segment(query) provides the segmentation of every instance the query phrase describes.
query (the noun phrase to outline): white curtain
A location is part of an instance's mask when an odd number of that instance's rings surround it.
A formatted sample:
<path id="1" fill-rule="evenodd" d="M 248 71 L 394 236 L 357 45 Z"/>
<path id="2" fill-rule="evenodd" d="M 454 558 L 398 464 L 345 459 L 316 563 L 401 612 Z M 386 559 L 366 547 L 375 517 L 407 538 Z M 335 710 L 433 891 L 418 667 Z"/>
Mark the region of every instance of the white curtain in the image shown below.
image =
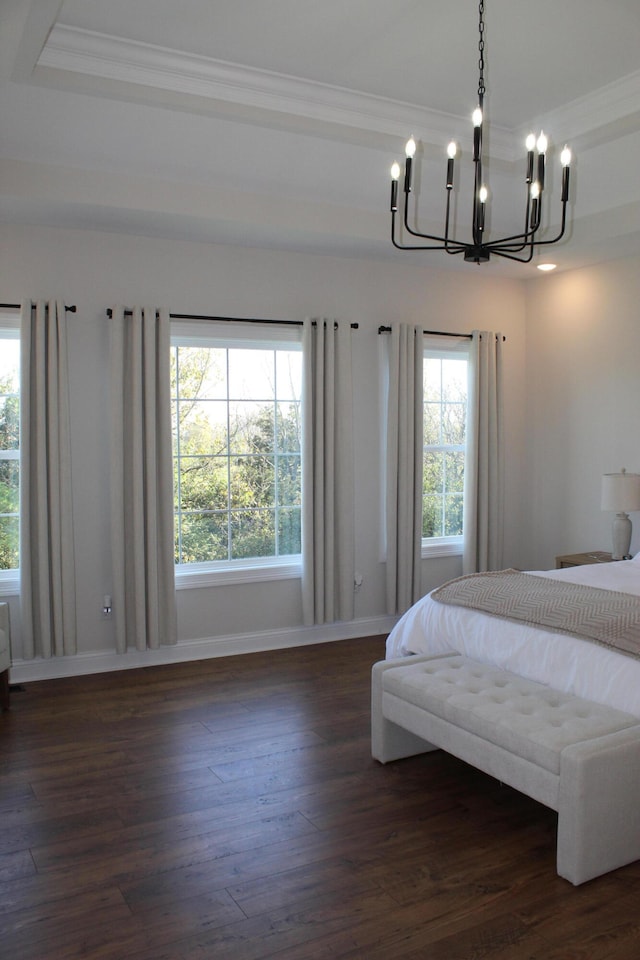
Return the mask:
<path id="1" fill-rule="evenodd" d="M 502 566 L 503 548 L 504 451 L 503 447 L 502 334 L 485 331 L 474 331 L 471 342 L 467 434 L 467 456 L 465 468 L 464 505 L 464 541 L 463 574 L 498 569 Z"/>
<path id="2" fill-rule="evenodd" d="M 351 352 L 351 330 L 349 325 L 337 325 L 332 321 L 307 321 L 303 325 L 304 375 L 303 379 L 302 510 L 302 539 L 303 571 L 302 584 L 303 616 L 305 625 L 354 619 L 354 551 L 353 410 Z"/>
<path id="3" fill-rule="evenodd" d="M 402 613 L 421 597 L 422 482 L 423 414 L 423 328 L 406 324 L 397 324 L 392 328 L 388 341 L 387 427 L 386 434 L 386 564 L 387 610 L 389 614 Z"/>
<path id="4" fill-rule="evenodd" d="M 71 476 L 71 454 L 68 386 L 66 313 L 63 302 L 40 302 L 23 304 L 21 318 L 21 414 L 20 489 L 21 507 L 20 532 L 20 578 L 23 648 L 24 658 L 72 655 L 77 652 L 74 545 Z"/>
<path id="5" fill-rule="evenodd" d="M 112 310 L 111 331 L 111 461 L 112 552 L 113 580 L 112 592 L 117 651 L 124 653 L 130 646 L 140 650 L 175 643 L 177 638 L 175 593 L 172 448 L 170 397 L 170 323 L 167 311 L 137 307 L 126 313 L 122 306 Z"/>

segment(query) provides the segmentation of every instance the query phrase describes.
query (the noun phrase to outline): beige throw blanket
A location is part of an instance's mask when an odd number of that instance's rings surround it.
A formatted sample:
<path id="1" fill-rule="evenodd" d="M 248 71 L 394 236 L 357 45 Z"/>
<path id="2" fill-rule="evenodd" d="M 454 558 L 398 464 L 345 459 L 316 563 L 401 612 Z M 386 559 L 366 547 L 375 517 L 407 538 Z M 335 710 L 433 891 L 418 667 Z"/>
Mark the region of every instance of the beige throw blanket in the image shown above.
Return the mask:
<path id="1" fill-rule="evenodd" d="M 433 599 L 440 602 L 474 609 L 490 615 L 517 621 L 550 631 L 568 634 L 595 642 L 640 659 L 640 597 L 630 594 L 561 581 L 511 570 L 474 574 L 450 581 L 430 594 Z"/>

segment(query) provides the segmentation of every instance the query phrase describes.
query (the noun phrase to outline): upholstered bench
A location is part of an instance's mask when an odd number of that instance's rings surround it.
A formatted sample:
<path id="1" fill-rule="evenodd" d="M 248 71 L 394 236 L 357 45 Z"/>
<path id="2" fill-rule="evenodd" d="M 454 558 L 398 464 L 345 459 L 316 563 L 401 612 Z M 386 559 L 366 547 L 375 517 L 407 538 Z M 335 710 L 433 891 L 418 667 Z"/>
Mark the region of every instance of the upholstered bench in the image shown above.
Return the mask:
<path id="1" fill-rule="evenodd" d="M 640 858 L 640 721 L 637 717 L 529 681 L 496 667 L 456 655 L 435 657 L 419 656 L 375 663 L 372 673 L 372 756 L 382 763 L 441 748 L 558 812 L 557 873 L 577 885 Z"/>

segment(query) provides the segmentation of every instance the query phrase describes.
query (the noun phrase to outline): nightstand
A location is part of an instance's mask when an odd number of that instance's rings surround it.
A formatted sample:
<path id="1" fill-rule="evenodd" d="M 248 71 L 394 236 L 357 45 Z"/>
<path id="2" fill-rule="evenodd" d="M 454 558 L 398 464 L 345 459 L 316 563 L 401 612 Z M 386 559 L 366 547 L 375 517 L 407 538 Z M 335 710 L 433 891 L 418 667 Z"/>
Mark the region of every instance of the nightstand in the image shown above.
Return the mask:
<path id="1" fill-rule="evenodd" d="M 612 561 L 612 554 L 604 551 L 594 551 L 590 552 L 567 555 L 556 556 L 556 568 L 566 568 L 576 566 L 610 562 Z"/>

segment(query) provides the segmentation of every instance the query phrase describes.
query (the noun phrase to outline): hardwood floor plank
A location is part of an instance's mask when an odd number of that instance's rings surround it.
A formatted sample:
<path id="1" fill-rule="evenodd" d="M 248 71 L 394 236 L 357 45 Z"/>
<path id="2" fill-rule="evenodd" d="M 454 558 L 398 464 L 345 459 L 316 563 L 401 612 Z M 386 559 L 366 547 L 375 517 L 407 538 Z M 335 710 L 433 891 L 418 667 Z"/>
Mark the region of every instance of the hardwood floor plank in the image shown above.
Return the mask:
<path id="1" fill-rule="evenodd" d="M 32 855 L 39 873 L 47 870 L 62 873 L 69 871 L 84 873 L 91 880 L 119 882 L 144 875 L 164 872 L 202 861 L 223 860 L 246 849 L 255 856 L 258 849 L 274 840 L 285 841 L 317 831 L 299 814 L 272 817 L 240 828 L 234 832 L 226 828 L 183 838 L 117 839 L 116 843 L 104 841 L 102 835 L 93 839 L 93 844 L 84 839 L 74 844 L 56 844 L 32 849 Z"/>
<path id="2" fill-rule="evenodd" d="M 370 668 L 384 653 L 384 637 L 363 639 L 208 661 L 28 684 L 0 720 L 0 941 L 4 955 L 19 960 L 445 960 L 637 960 L 640 935 L 637 906 L 640 889 L 640 862 L 575 889 L 555 874 L 556 814 L 440 751 L 382 766 L 370 759 Z"/>
<path id="3" fill-rule="evenodd" d="M 22 849 L 0 855 L 0 892 L 5 885 L 10 884 L 20 878 L 32 876 L 36 871 L 35 865 L 28 849 Z"/>
<path id="4" fill-rule="evenodd" d="M 304 956 L 304 947 L 317 940 L 323 931 L 333 931 L 349 929 L 356 921 L 371 925 L 375 918 L 388 911 L 392 904 L 385 895 L 375 893 L 352 899 L 337 898 L 328 904 L 315 907 L 311 906 L 297 913 L 285 912 L 276 912 L 224 927 L 208 935 L 191 938 L 180 945 L 182 960 L 209 960 L 213 957 L 217 960 L 258 960 L 273 956 Z"/>
<path id="5" fill-rule="evenodd" d="M 69 897 L 50 905 L 48 911 L 40 905 L 3 913 L 0 917 L 0 942 L 6 950 L 9 944 L 14 944 L 12 955 L 20 951 L 19 941 L 27 941 L 31 950 L 35 944 L 40 943 L 40 950 L 45 954 L 44 940 L 47 950 L 51 943 L 67 935 L 70 927 L 77 926 L 83 927 L 91 917 L 91 924 L 100 925 L 106 917 L 108 923 L 117 923 L 130 917 L 130 913 L 118 888 L 114 886 L 87 891 L 80 891 L 73 897 Z"/>

